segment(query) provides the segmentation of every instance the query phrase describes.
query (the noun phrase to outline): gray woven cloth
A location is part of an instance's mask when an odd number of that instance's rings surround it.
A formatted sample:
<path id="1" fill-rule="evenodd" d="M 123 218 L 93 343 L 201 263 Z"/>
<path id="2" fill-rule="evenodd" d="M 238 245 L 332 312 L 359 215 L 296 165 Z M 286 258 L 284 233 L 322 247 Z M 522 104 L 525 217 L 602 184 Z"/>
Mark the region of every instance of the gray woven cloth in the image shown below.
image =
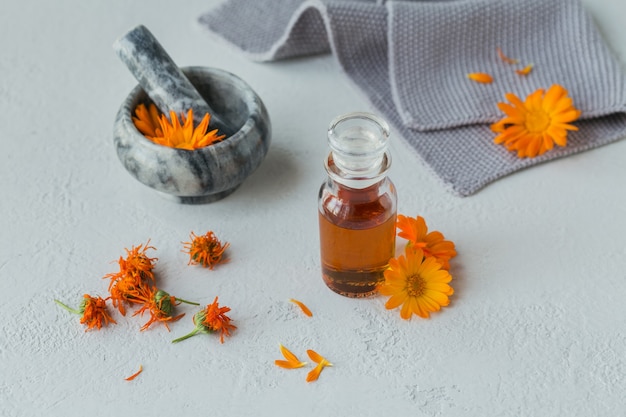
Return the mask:
<path id="1" fill-rule="evenodd" d="M 623 72 L 579 1 L 573 0 L 360 1 L 350 0 L 229 0 L 200 17 L 200 23 L 212 33 L 246 53 L 251 59 L 263 61 L 330 52 L 335 55 L 345 73 L 366 95 L 377 111 L 390 122 L 411 146 L 424 164 L 454 193 L 464 196 L 471 195 L 493 181 L 526 167 L 607 144 L 626 136 L 626 85 Z M 522 159 L 493 142 L 495 135 L 488 126 L 503 116 L 495 104 L 504 101 L 505 93 L 512 92 L 522 98 L 539 88 L 548 88 L 554 84 L 562 84 L 574 100 L 574 105 L 582 111 L 581 119 L 575 123 L 580 131 L 570 132 L 566 148 L 557 147 L 536 158 Z M 472 72 L 484 72 L 493 75 L 493 84 L 481 84 L 468 80 L 466 75 Z M 517 65 L 507 64 L 497 56 L 497 48 L 520 61 Z M 529 76 L 521 76 L 514 72 L 529 63 L 535 64 Z"/>

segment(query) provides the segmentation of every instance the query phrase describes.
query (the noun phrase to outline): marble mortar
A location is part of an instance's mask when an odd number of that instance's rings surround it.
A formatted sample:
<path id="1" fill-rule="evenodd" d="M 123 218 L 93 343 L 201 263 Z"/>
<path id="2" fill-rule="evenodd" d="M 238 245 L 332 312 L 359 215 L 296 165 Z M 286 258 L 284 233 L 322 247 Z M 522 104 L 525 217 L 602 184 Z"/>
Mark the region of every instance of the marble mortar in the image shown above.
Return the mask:
<path id="1" fill-rule="evenodd" d="M 140 85 L 136 86 L 122 104 L 114 121 L 114 142 L 119 159 L 128 172 L 140 182 L 154 189 L 166 197 L 181 203 L 197 204 L 214 202 L 231 194 L 262 162 L 268 151 L 271 139 L 271 125 L 268 113 L 261 99 L 243 80 L 231 73 L 218 69 L 206 67 L 184 67 L 183 73 L 206 100 L 211 103 L 214 109 L 235 128 L 236 132 L 222 141 L 196 150 L 176 149 L 154 143 L 137 130 L 132 120 L 136 106 L 141 103 L 147 104 L 151 101 Z"/>

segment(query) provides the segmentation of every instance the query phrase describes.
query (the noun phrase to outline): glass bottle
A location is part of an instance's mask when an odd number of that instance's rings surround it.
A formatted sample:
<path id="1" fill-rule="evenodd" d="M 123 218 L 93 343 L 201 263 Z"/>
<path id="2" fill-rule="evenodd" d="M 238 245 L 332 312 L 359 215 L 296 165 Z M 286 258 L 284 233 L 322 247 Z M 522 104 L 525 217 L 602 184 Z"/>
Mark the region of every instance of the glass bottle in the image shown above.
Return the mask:
<path id="1" fill-rule="evenodd" d="M 385 121 L 375 115 L 367 113 L 351 113 L 338 117 L 332 121 L 328 131 L 330 152 L 325 162 L 328 178 L 320 188 L 318 200 L 322 275 L 327 286 L 339 294 L 350 297 L 366 297 L 374 294 L 378 284 L 384 281 L 383 273 L 395 252 L 395 240 L 397 201 L 395 187 L 386 174 L 392 162 L 388 151 L 389 127 Z"/>

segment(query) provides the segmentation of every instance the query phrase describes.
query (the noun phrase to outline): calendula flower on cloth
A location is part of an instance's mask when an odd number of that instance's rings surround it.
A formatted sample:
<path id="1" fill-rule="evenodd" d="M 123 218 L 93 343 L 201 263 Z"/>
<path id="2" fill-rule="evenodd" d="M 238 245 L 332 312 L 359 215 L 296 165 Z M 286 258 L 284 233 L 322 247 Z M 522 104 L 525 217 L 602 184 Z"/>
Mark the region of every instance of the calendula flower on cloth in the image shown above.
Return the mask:
<path id="1" fill-rule="evenodd" d="M 532 93 L 523 101 L 511 92 L 504 95 L 510 103 L 498 103 L 498 106 L 507 116 L 491 125 L 491 129 L 498 134 L 494 140 L 495 144 L 503 144 L 508 150 L 517 152 L 517 156 L 521 158 L 527 157 L 532 158 L 551 150 L 555 144 L 562 147 L 566 146 L 568 130 L 579 130 L 570 123 L 578 119 L 581 112 L 573 106 L 573 101 L 568 95 L 568 91 L 562 86 L 555 84 L 546 91 L 539 89 Z"/>
<path id="2" fill-rule="evenodd" d="M 196 313 L 193 317 L 193 321 L 196 326 L 193 331 L 186 335 L 172 341 L 173 344 L 194 336 L 199 333 L 220 333 L 220 342 L 224 343 L 224 336 L 230 336 L 230 331 L 237 328 L 231 323 L 231 319 L 226 314 L 231 310 L 228 306 L 220 307 L 218 303 L 218 297 L 215 297 L 214 302 L 208 305 L 202 310 Z"/>
<path id="3" fill-rule="evenodd" d="M 397 226 L 400 230 L 398 236 L 408 240 L 408 246 L 421 249 L 426 257 L 433 257 L 441 264 L 443 269 L 449 269 L 449 260 L 457 254 L 454 243 L 450 241 L 445 240 L 443 234 L 437 231 L 428 232 L 428 229 L 424 219 L 420 215 L 415 218 L 409 217 L 399 214 L 397 217 Z"/>
<path id="4" fill-rule="evenodd" d="M 107 325 L 110 323 L 116 323 L 114 319 L 108 314 L 106 300 L 100 297 L 93 297 L 88 294 L 85 294 L 81 303 L 78 309 L 73 309 L 58 300 L 53 300 L 59 305 L 68 311 L 74 314 L 81 315 L 80 323 L 84 324 L 88 327 L 85 331 L 96 328 L 100 330 L 103 325 Z"/>
<path id="5" fill-rule="evenodd" d="M 307 350 L 307 353 L 311 360 L 317 363 L 316 367 L 307 374 L 306 381 L 310 382 L 314 381 L 318 379 L 323 369 L 328 366 L 334 366 L 329 361 L 322 356 L 316 352 L 312 350 Z"/>
<path id="6" fill-rule="evenodd" d="M 229 243 L 222 244 L 213 231 L 209 231 L 204 235 L 198 236 L 192 231 L 190 236 L 191 242 L 183 242 L 184 248 L 183 252 L 189 254 L 190 257 L 189 264 L 199 264 L 210 269 L 213 269 L 215 265 L 227 261 L 222 258 L 226 249 L 229 247 Z"/>
<path id="7" fill-rule="evenodd" d="M 198 126 L 194 128 L 193 117 L 193 110 L 189 109 L 186 116 L 182 114 L 180 121 L 175 112 L 171 111 L 170 116 L 171 122 L 164 113 L 159 115 L 155 105 L 151 103 L 146 111 L 145 105 L 141 104 L 136 108 L 133 121 L 138 130 L 146 136 L 147 138 L 160 145 L 181 149 L 192 150 L 204 147 L 220 141 L 225 138 L 225 135 L 219 135 L 217 129 L 207 131 L 209 126 L 210 118 L 209 113 L 205 114 Z M 157 122 L 155 122 L 155 115 L 158 115 Z"/>
<path id="8" fill-rule="evenodd" d="M 384 273 L 385 281 L 378 288 L 380 294 L 390 296 L 385 305 L 386 309 L 393 309 L 401 306 L 400 316 L 404 319 L 410 319 L 413 313 L 423 318 L 428 318 L 431 312 L 439 311 L 441 307 L 449 305 L 449 297 L 454 293 L 453 289 L 449 284 L 452 278 L 448 271 L 443 269 L 434 257 L 425 257 L 423 251 L 419 248 L 413 248 L 406 246 L 404 255 L 390 259 L 389 267 Z"/>
<path id="9" fill-rule="evenodd" d="M 290 351 L 281 344 L 280 343 L 279 347 L 282 354 L 286 360 L 275 360 L 275 365 L 287 369 L 293 369 L 300 368 L 306 365 L 306 362 L 303 362 L 298 359 L 297 356 Z"/>
<path id="10" fill-rule="evenodd" d="M 176 321 L 183 317 L 185 313 L 175 316 L 173 315 L 174 307 L 182 302 L 195 305 L 200 304 L 185 300 L 172 296 L 165 291 L 152 287 L 144 287 L 142 292 L 138 298 L 143 303 L 140 309 L 136 311 L 133 315 L 143 315 L 147 310 L 150 314 L 150 319 L 141 327 L 141 331 L 146 330 L 151 325 L 156 322 L 162 322 L 169 331 L 168 323 Z"/>

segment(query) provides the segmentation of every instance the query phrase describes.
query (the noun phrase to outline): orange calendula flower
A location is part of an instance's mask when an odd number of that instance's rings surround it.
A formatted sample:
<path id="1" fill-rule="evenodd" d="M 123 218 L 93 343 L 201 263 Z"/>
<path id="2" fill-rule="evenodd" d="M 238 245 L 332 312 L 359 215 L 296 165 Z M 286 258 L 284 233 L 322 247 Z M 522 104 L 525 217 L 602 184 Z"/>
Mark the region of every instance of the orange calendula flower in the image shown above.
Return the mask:
<path id="1" fill-rule="evenodd" d="M 300 368 L 306 365 L 306 362 L 303 362 L 298 359 L 295 354 L 290 351 L 281 344 L 279 346 L 282 354 L 286 360 L 275 360 L 275 365 L 287 369 L 293 369 Z"/>
<path id="2" fill-rule="evenodd" d="M 95 328 L 100 330 L 103 325 L 107 325 L 110 323 L 116 323 L 114 319 L 108 314 L 106 303 L 106 299 L 102 299 L 101 297 L 93 297 L 87 294 L 85 294 L 81 303 L 78 309 L 73 309 L 57 300 L 53 300 L 59 305 L 70 312 L 76 314 L 81 315 L 80 323 L 86 325 L 87 327 L 86 331 Z"/>
<path id="3" fill-rule="evenodd" d="M 138 299 L 139 294 L 148 286 L 148 282 L 156 280 L 152 271 L 157 258 L 151 258 L 146 255 L 146 251 L 150 249 L 156 250 L 153 246 L 149 246 L 149 240 L 145 245 L 133 246 L 130 250 L 126 249 L 126 257 L 120 257 L 118 261 L 120 271 L 108 274 L 104 278 L 110 279 L 109 288 L 110 296 L 113 306 L 119 310 L 122 315 L 125 315 L 125 304 L 130 303 L 141 303 Z"/>
<path id="4" fill-rule="evenodd" d="M 425 257 L 422 249 L 406 247 L 404 255 L 390 259 L 389 268 L 384 272 L 385 282 L 379 286 L 379 294 L 391 296 L 384 306 L 388 309 L 393 309 L 402 305 L 400 314 L 403 319 L 409 319 L 414 314 L 428 319 L 430 312 L 438 311 L 441 307 L 449 305 L 449 297 L 454 293 L 453 289 L 449 284 L 452 278 L 448 271 L 441 269 L 441 265 L 432 257 Z"/>
<path id="5" fill-rule="evenodd" d="M 306 381 L 310 382 L 314 381 L 318 379 L 323 369 L 328 366 L 334 366 L 329 361 L 322 356 L 316 352 L 312 350 L 307 350 L 307 353 L 311 360 L 317 363 L 316 367 L 307 374 Z"/>
<path id="6" fill-rule="evenodd" d="M 500 59 L 504 62 L 508 64 L 515 64 L 519 63 L 519 60 L 510 58 L 504 54 L 500 47 L 497 48 L 497 53 Z"/>
<path id="7" fill-rule="evenodd" d="M 151 326 L 154 322 L 162 322 L 169 331 L 168 323 L 176 321 L 183 317 L 184 313 L 177 316 L 173 315 L 174 307 L 182 302 L 189 304 L 198 305 L 198 304 L 175 297 L 164 291 L 153 287 L 143 287 L 142 292 L 137 298 L 143 303 L 140 309 L 136 311 L 133 315 L 143 315 L 147 310 L 152 317 L 141 327 L 141 331 L 145 330 Z"/>
<path id="8" fill-rule="evenodd" d="M 127 381 L 131 381 L 135 379 L 138 375 L 142 373 L 143 369 L 142 365 L 140 365 L 139 370 L 137 372 L 130 376 L 124 379 Z"/>
<path id="9" fill-rule="evenodd" d="M 130 250 L 125 249 L 127 256 L 125 257 L 120 257 L 118 261 L 119 267 L 119 272 L 109 274 L 104 277 L 106 278 L 110 278 L 112 282 L 126 276 L 136 276 L 142 280 L 150 280 L 154 281 L 154 275 L 152 271 L 158 258 L 151 258 L 146 255 L 146 251 L 150 249 L 155 250 L 157 249 L 153 246 L 149 246 L 149 239 L 146 244 L 142 244 L 136 247 L 134 245 Z"/>
<path id="10" fill-rule="evenodd" d="M 486 73 L 470 73 L 466 76 L 471 80 L 480 83 L 490 83 L 493 81 L 493 77 L 490 75 Z"/>
<path id="11" fill-rule="evenodd" d="M 573 100 L 569 97 L 566 89 L 559 85 L 553 85 L 546 91 L 539 89 L 532 93 L 523 101 L 511 93 L 506 94 L 506 98 L 510 103 L 498 103 L 498 107 L 507 115 L 503 119 L 491 125 L 491 129 L 498 134 L 494 140 L 495 144 L 502 144 L 510 151 L 516 151 L 519 158 L 527 157 L 532 158 L 551 150 L 555 144 L 562 147 L 566 146 L 568 131 L 579 129 L 570 123 L 578 119 L 582 112 L 573 106 Z"/>
<path id="12" fill-rule="evenodd" d="M 135 116 L 132 117 L 135 127 L 145 136 L 150 137 L 162 137 L 163 133 L 160 124 L 160 113 L 155 105 L 152 103 L 147 107 L 142 103 L 135 108 Z"/>
<path id="13" fill-rule="evenodd" d="M 133 121 L 138 130 L 146 136 L 147 138 L 160 145 L 181 149 L 192 150 L 204 147 L 220 141 L 225 138 L 225 135 L 218 135 L 218 129 L 208 131 L 210 117 L 209 113 L 205 114 L 198 126 L 194 128 L 193 115 L 193 110 L 189 109 L 186 116 L 182 114 L 180 121 L 175 112 L 171 111 L 169 121 L 166 115 L 159 113 L 155 105 L 151 103 L 146 111 L 145 105 L 141 104 L 136 108 Z"/>
<path id="14" fill-rule="evenodd" d="M 530 64 L 528 65 L 522 69 L 519 69 L 515 71 L 518 75 L 526 76 L 527 75 L 531 72 L 534 66 L 533 64 Z"/>
<path id="15" fill-rule="evenodd" d="M 449 269 L 449 260 L 457 254 L 454 243 L 450 241 L 445 240 L 443 234 L 437 231 L 429 232 L 424 219 L 420 215 L 415 218 L 409 217 L 399 214 L 397 220 L 397 226 L 400 230 L 398 236 L 408 240 L 408 247 L 421 249 L 426 257 L 434 257 L 437 262 L 440 263 L 443 269 Z"/>
<path id="16" fill-rule="evenodd" d="M 190 257 L 189 264 L 199 264 L 212 270 L 214 266 L 218 264 L 227 261 L 222 259 L 225 251 L 229 246 L 229 243 L 222 244 L 220 241 L 212 231 L 208 231 L 205 235 L 198 236 L 192 231 L 190 237 L 192 242 L 183 242 L 184 246 L 183 252 L 189 254 Z"/>
<path id="17" fill-rule="evenodd" d="M 225 314 L 231 310 L 228 306 L 220 307 L 218 303 L 218 297 L 215 297 L 214 302 L 206 306 L 206 308 L 196 313 L 193 318 L 195 326 L 194 330 L 188 334 L 172 341 L 173 344 L 194 336 L 199 333 L 209 333 L 220 332 L 220 342 L 224 343 L 224 336 L 230 336 L 230 331 L 237 328 L 231 323 L 231 319 Z"/>
<path id="18" fill-rule="evenodd" d="M 312 317 L 312 313 L 308 307 L 303 303 L 299 301 L 294 299 L 290 299 L 290 303 L 291 302 L 297 305 L 301 309 L 303 313 L 309 317 Z"/>

